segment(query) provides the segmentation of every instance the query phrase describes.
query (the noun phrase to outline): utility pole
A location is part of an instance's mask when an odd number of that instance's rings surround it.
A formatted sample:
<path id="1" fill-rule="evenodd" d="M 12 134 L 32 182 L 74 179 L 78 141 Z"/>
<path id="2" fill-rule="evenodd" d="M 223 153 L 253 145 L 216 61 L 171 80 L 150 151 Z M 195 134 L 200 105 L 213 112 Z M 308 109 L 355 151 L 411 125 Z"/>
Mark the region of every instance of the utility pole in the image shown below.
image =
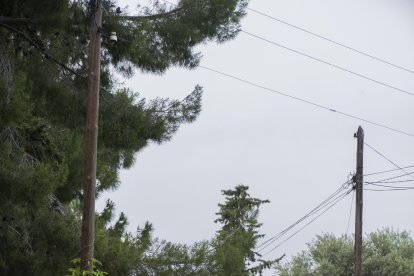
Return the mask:
<path id="1" fill-rule="evenodd" d="M 356 197 L 356 204 L 355 227 L 355 276 L 361 276 L 362 270 L 362 225 L 363 203 L 363 159 L 364 137 L 364 132 L 360 125 L 357 132 L 354 136 L 357 138 L 357 161 L 355 181 Z"/>
<path id="2" fill-rule="evenodd" d="M 83 200 L 82 232 L 81 237 L 81 269 L 93 272 L 93 263 L 95 224 L 95 201 L 96 179 L 97 155 L 98 122 L 99 104 L 100 72 L 101 33 L 102 14 L 102 5 L 101 0 L 90 0 L 91 17 L 90 20 L 90 35 L 88 77 L 88 88 L 87 111 L 86 125 L 85 144 L 85 160 L 84 177 Z"/>

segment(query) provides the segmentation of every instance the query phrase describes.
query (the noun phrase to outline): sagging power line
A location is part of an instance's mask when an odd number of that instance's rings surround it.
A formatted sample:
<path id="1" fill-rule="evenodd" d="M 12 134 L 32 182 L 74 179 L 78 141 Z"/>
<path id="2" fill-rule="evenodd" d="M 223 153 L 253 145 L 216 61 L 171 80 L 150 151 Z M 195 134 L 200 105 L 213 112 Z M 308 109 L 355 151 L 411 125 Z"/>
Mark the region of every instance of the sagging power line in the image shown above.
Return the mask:
<path id="1" fill-rule="evenodd" d="M 326 207 L 323 211 L 299 229 L 272 248 L 262 255 L 263 257 L 266 256 L 278 248 L 296 235 L 303 230 L 317 219 L 324 214 L 338 203 L 350 193 L 354 190 L 350 189 L 348 190 L 332 200 L 323 205 L 323 207 Z M 280 239 L 279 238 L 283 236 L 282 235 L 278 238 L 273 240 L 272 243 Z"/>
<path id="2" fill-rule="evenodd" d="M 325 36 L 316 33 L 307 29 L 298 26 L 281 19 L 277 18 L 276 17 L 257 10 L 251 8 L 247 8 L 247 10 L 249 10 L 260 15 L 268 18 L 278 22 L 296 29 L 329 42 L 347 49 L 375 60 L 394 67 L 405 71 L 414 74 L 414 71 L 381 58 L 375 56 L 366 52 L 357 49 L 340 42 L 334 40 Z"/>
<path id="3" fill-rule="evenodd" d="M 369 176 L 381 174 L 392 172 L 400 170 L 400 168 L 396 168 L 398 169 L 394 169 L 382 171 L 366 174 L 363 175 L 365 176 Z M 411 166 L 406 166 L 402 167 L 402 169 L 413 168 L 414 166 L 414 165 L 409 165 Z"/>
<path id="4" fill-rule="evenodd" d="M 316 61 L 327 65 L 340 70 L 359 77 L 372 82 L 394 90 L 403 93 L 407 94 L 414 97 L 414 93 L 404 89 L 397 87 L 375 79 L 353 71 L 349 69 L 336 65 L 332 63 L 302 52 L 278 43 L 262 37 L 256 34 L 240 29 L 240 33 L 241 32 L 252 37 L 271 44 L 275 46 L 279 47 L 292 52 L 303 56 Z M 167 0 L 162 0 L 162 1 L 176 7 L 179 6 Z"/>
<path id="5" fill-rule="evenodd" d="M 257 88 L 281 95 L 282 96 L 287 97 L 300 102 L 322 109 L 339 114 L 344 116 L 362 121 L 370 124 L 379 127 L 393 131 L 407 136 L 414 137 L 414 134 L 391 127 L 369 120 L 347 113 L 325 106 L 308 100 L 291 95 L 274 89 L 263 86 L 242 78 L 205 66 L 201 65 L 199 67 L 232 79 L 248 84 Z"/>
<path id="6" fill-rule="evenodd" d="M 261 40 L 265 42 L 292 52 L 303 56 L 316 61 L 327 65 L 332 67 L 343 71 L 356 76 L 383 86 L 394 90 L 400 92 L 413 96 L 414 96 L 414 93 L 407 90 L 396 87 L 397 86 L 390 85 L 382 81 L 377 80 L 359 73 L 353 71 L 343 67 L 336 65 L 332 63 L 302 52 L 289 47 L 285 46 L 281 44 L 270 40 L 249 32 L 242 30 L 241 31 L 241 32 L 257 39 Z"/>
<path id="7" fill-rule="evenodd" d="M 400 170 L 405 173 L 410 177 L 413 179 L 414 179 L 414 177 L 406 171 L 401 167 L 394 162 L 379 151 L 370 145 L 365 142 L 366 147 L 367 146 L 376 153 L 393 165 Z"/>
<path id="8" fill-rule="evenodd" d="M 314 215 L 319 213 L 319 215 L 311 221 L 308 225 L 325 212 L 329 209 L 332 204 L 336 204 L 337 200 L 343 198 L 344 194 L 348 193 L 348 188 L 351 184 L 351 180 L 348 180 L 340 185 L 340 187 L 314 208 L 309 212 L 299 219 L 281 231 L 260 244 L 257 247 L 258 252 L 261 252 L 277 241 L 281 238 L 291 230 L 301 223 Z M 264 254 L 266 255 L 277 248 L 275 248 Z M 286 239 L 283 243 L 287 241 Z M 324 211 L 321 213 L 319 212 Z"/>

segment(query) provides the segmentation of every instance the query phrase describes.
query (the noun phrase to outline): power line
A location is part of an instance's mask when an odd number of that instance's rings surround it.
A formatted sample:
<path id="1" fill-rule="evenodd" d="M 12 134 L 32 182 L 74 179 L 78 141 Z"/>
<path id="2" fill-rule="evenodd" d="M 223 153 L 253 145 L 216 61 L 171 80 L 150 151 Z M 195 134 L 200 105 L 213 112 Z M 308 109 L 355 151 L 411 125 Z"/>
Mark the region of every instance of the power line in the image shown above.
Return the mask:
<path id="1" fill-rule="evenodd" d="M 344 116 L 359 120 L 380 127 L 402 134 L 409 136 L 414 137 L 414 134 L 383 125 L 360 117 L 345 113 L 313 102 L 303 99 L 284 93 L 280 92 L 276 90 L 265 87 L 251 82 L 234 76 L 205 66 L 198 66 L 200 67 L 228 77 L 232 78 L 251 85 L 256 87 L 276 93 L 292 99 L 306 103 L 326 110 L 340 114 Z M 72 73 L 79 76 L 84 78 L 84 76 L 81 76 L 72 70 L 68 70 Z M 163 1 L 175 6 L 178 6 L 168 1 L 164 0 Z M 63 68 L 68 69 L 65 65 Z M 58 62 L 61 67 L 63 65 Z M 109 95 L 113 96 L 110 92 Z M 57 61 L 53 59 L 53 61 Z"/>
<path id="2" fill-rule="evenodd" d="M 262 251 L 273 243 L 297 225 L 308 218 L 316 213 L 317 213 L 323 208 L 330 204 L 333 201 L 337 199 L 337 195 L 345 189 L 351 183 L 350 181 L 346 181 L 340 187 L 327 198 L 313 209 L 305 215 L 278 233 L 267 240 L 261 243 L 256 249 L 260 252 Z M 348 184 L 345 186 L 343 185 Z"/>
<path id="3" fill-rule="evenodd" d="M 414 174 L 414 172 L 411 172 L 407 173 L 400 175 L 392 177 L 386 178 L 375 182 L 384 183 L 386 181 L 390 180 L 395 179 L 406 176 L 412 176 L 410 175 Z M 369 181 L 368 183 L 370 183 Z"/>
<path id="4" fill-rule="evenodd" d="M 323 206 L 324 207 L 328 206 L 328 208 L 314 218 L 296 231 L 288 237 L 279 243 L 274 247 L 262 255 L 262 257 L 263 257 L 274 251 L 277 248 L 286 242 L 301 231 L 308 226 L 326 212 L 330 209 L 346 196 L 349 192 L 348 192 L 341 194 L 341 196 L 334 199 Z M 275 242 L 280 239 L 283 235 L 280 235 L 279 237 L 270 243 L 265 247 L 263 249 L 259 250 L 259 252 L 263 250 L 267 247 Z M 286 231 L 284 234 L 287 233 Z"/>
<path id="5" fill-rule="evenodd" d="M 274 247 L 264 254 L 261 256 L 263 257 L 269 254 L 286 242 L 289 240 L 301 231 L 308 226 L 317 219 L 329 210 L 334 206 L 340 201 L 348 195 L 354 189 L 352 189 L 342 194 L 341 197 L 337 198 L 335 202 L 334 202 L 326 209 L 324 211 L 309 222 L 295 232 L 287 238 L 285 239 Z"/>
<path id="6" fill-rule="evenodd" d="M 414 187 L 412 186 L 396 186 L 386 185 L 371 183 L 369 184 L 374 186 L 388 188 L 403 189 L 414 189 Z"/>
<path id="7" fill-rule="evenodd" d="M 414 187 L 410 188 L 398 188 L 382 189 L 374 189 L 364 188 L 365 191 L 372 191 L 379 192 L 396 191 L 400 191 L 413 190 L 414 188 Z"/>
<path id="8" fill-rule="evenodd" d="M 404 169 L 399 166 L 394 162 L 388 158 L 380 152 L 365 142 L 364 144 L 367 146 L 379 155 L 392 164 L 397 168 L 407 174 L 407 173 Z M 413 180 L 414 178 L 412 175 L 409 175 Z"/>
<path id="9" fill-rule="evenodd" d="M 211 68 L 199 64 L 199 67 L 210 71 L 239 81 L 261 89 L 287 97 L 307 104 L 316 107 L 348 117 L 355 119 L 386 129 L 402 134 L 412 137 L 414 137 L 414 134 L 407 132 L 391 127 L 378 123 L 356 116 L 337 110 L 327 107 L 317 103 L 313 102 L 285 93 L 281 92 L 277 90 L 266 87 L 252 82 L 236 76 L 227 73 Z"/>
<path id="10" fill-rule="evenodd" d="M 19 36 L 25 40 L 30 44 L 37 49 L 39 53 L 43 54 L 46 58 L 54 62 L 62 68 L 76 76 L 84 78 L 86 78 L 77 72 L 50 54 L 40 45 L 35 41 L 25 34 L 19 30 L 13 27 L 6 24 L 0 22 L 0 26 L 4 27 L 5 28 Z"/>
<path id="11" fill-rule="evenodd" d="M 414 134 L 396 129 L 382 124 L 378 123 L 356 116 L 330 108 L 321 105 L 304 99 L 300 98 L 269 88 L 265 87 L 235 76 L 220 71 L 215 69 L 200 65 L 198 66 L 202 68 L 228 77 L 229 77 L 256 87 L 265 90 L 276 93 L 283 96 L 312 105 L 319 108 L 323 109 L 340 114 L 344 116 L 359 120 L 379 127 L 383 128 L 409 136 L 414 137 Z M 176 4 L 172 3 L 167 0 L 161 0 L 173 6 L 179 6 Z M 402 92 L 406 92 L 410 94 L 414 95 L 413 93 L 406 91 L 400 91 Z M 286 47 L 287 49 L 295 51 L 295 50 Z M 372 81 L 377 82 L 376 79 Z M 351 71 L 354 74 L 358 74 Z M 365 76 L 360 75 L 364 78 Z M 323 62 L 325 61 L 320 60 Z M 243 32 L 246 33 L 248 32 Z M 343 69 L 345 68 L 340 68 Z"/>
<path id="12" fill-rule="evenodd" d="M 355 191 L 352 196 L 351 203 L 351 205 L 349 215 L 347 227 L 346 234 L 347 236 L 348 234 L 350 223 L 351 217 L 353 206 L 353 202 L 355 194 Z"/>
<path id="13" fill-rule="evenodd" d="M 380 174 L 391 172 L 397 171 L 401 169 L 400 168 L 396 169 L 388 170 L 376 172 L 367 174 L 364 174 L 364 178 L 366 176 L 370 176 Z M 412 165 L 408 166 L 402 167 L 402 169 L 410 168 L 414 167 L 414 165 Z"/>
<path id="14" fill-rule="evenodd" d="M 386 184 L 395 183 L 399 183 L 410 182 L 414 182 L 414 180 L 400 180 L 398 181 L 379 181 L 369 182 L 364 182 L 367 184 L 384 183 Z"/>
<path id="15" fill-rule="evenodd" d="M 376 60 L 414 74 L 414 71 L 395 64 L 366 53 L 351 47 L 328 38 L 292 24 L 277 18 L 256 10 L 249 8 L 246 9 L 279 22 L 302 31 L 325 40 L 345 48 Z M 268 40 L 254 34 L 241 30 L 240 31 L 244 33 L 265 41 L 294 52 L 324 63 L 347 72 L 358 76 L 377 83 L 410 95 L 414 96 L 414 93 L 392 86 L 376 80 L 335 65 L 325 61 L 321 60 L 300 52 L 279 44 Z M 164 2 L 177 7 L 178 5 L 171 2 L 167 0 L 162 0 Z"/>
<path id="16" fill-rule="evenodd" d="M 319 38 L 337 45 L 347 49 L 368 57 L 386 64 L 405 71 L 414 74 L 414 71 L 408 69 L 396 64 L 385 60 L 374 56 L 365 52 L 361 51 L 349 46 L 331 39 L 327 37 L 308 30 L 275 17 L 253 9 L 249 8 L 246 9 L 254 12 L 263 16 L 291 27 Z"/>
<path id="17" fill-rule="evenodd" d="M 255 38 L 266 42 L 279 47 L 295 53 L 301 55 L 319 62 L 330 66 L 341 70 L 354 75 L 378 84 L 392 89 L 409 95 L 414 96 L 414 93 L 411 92 L 385 83 L 355 72 L 340 66 L 334 64 L 315 57 L 291 48 L 280 44 L 262 37 L 252 33 L 242 30 L 241 31 L 241 32 Z"/>
<path id="18" fill-rule="evenodd" d="M 256 248 L 259 252 L 263 250 L 269 246 L 272 243 L 298 224 L 317 212 L 328 202 L 340 192 L 344 189 L 341 187 L 337 190 L 321 203 L 304 216 L 293 223 L 286 228 L 262 243 Z"/>
<path id="19" fill-rule="evenodd" d="M 323 60 L 312 56 L 307 54 L 293 49 L 270 40 L 264 38 L 255 34 L 245 31 L 241 29 L 240 32 L 241 32 L 255 38 L 266 42 L 282 48 L 295 53 L 325 64 L 338 69 L 357 76 L 370 81 L 378 84 L 392 89 L 409 95 L 414 96 L 414 93 L 411 92 L 385 83 L 355 72 L 340 66 L 334 64 Z M 178 6 L 166 0 L 162 0 L 165 2 L 171 4 L 169 5 Z"/>

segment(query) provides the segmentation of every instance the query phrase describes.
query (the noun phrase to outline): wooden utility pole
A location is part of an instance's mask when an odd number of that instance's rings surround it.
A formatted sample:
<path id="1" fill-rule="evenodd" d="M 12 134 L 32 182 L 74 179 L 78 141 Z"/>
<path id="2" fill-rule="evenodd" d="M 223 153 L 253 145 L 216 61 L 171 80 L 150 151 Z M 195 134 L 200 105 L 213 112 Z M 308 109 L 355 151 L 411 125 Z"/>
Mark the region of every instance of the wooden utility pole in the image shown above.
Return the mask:
<path id="1" fill-rule="evenodd" d="M 90 7 L 91 11 L 90 26 L 89 65 L 88 72 L 88 89 L 87 112 L 86 124 L 85 145 L 85 159 L 84 178 L 83 201 L 82 231 L 81 238 L 81 269 L 93 272 L 94 235 L 95 229 L 95 196 L 96 184 L 97 150 L 98 124 L 99 102 L 100 74 L 100 63 L 101 37 L 100 28 L 102 20 L 102 5 L 100 0 L 90 0 Z"/>
<path id="2" fill-rule="evenodd" d="M 357 132 L 355 135 L 357 139 L 357 161 L 355 181 L 356 195 L 356 204 L 355 227 L 355 276 L 361 276 L 362 270 L 362 225 L 363 203 L 363 159 L 364 137 L 364 132 L 360 125 Z"/>

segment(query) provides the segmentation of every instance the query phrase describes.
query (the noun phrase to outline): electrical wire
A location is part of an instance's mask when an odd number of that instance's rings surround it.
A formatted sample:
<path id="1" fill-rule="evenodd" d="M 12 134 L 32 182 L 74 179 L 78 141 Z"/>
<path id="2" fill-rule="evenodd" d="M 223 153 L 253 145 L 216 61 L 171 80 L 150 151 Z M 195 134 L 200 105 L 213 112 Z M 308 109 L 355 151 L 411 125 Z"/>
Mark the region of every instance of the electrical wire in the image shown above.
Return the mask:
<path id="1" fill-rule="evenodd" d="M 351 74 L 355 75 L 359 77 L 370 81 L 378 84 L 392 89 L 409 95 L 414 96 L 414 93 L 411 92 L 388 84 L 384 82 L 374 79 L 348 69 L 323 60 L 310 55 L 291 48 L 275 42 L 262 37 L 252 33 L 242 30 L 241 31 L 241 32 L 255 38 L 266 42 L 279 47 L 295 53 L 301 55 L 319 62 L 330 66 Z"/>
<path id="2" fill-rule="evenodd" d="M 328 205 L 337 198 L 335 198 L 335 197 L 350 185 L 351 181 L 346 181 L 340 187 L 327 198 L 313 209 L 305 215 L 290 225 L 286 228 L 262 243 L 255 248 L 260 252 L 262 251 L 273 243 L 286 233 L 306 219 L 318 212 L 327 205 Z M 348 186 L 343 186 L 346 184 Z"/>
<path id="3" fill-rule="evenodd" d="M 351 218 L 352 211 L 353 207 L 353 203 L 355 195 L 355 191 L 352 196 L 351 202 L 351 206 L 350 209 L 348 221 L 346 233 L 346 237 L 348 235 L 349 229 Z"/>
<path id="4" fill-rule="evenodd" d="M 400 170 L 400 168 L 396 169 L 382 171 L 366 174 L 364 174 L 364 178 L 366 176 L 370 176 L 380 174 L 389 173 L 387 172 L 392 172 Z M 414 167 L 414 165 L 412 165 L 408 166 L 402 167 L 402 169 L 410 168 Z"/>
<path id="5" fill-rule="evenodd" d="M 362 190 L 369 191 L 381 192 L 394 191 L 400 191 L 413 190 L 414 188 L 414 187 L 410 188 L 398 188 L 382 189 L 375 189 L 365 188 Z"/>
<path id="6" fill-rule="evenodd" d="M 411 70 L 403 67 L 394 63 L 388 61 L 377 57 L 344 44 L 331 39 L 325 36 L 316 33 L 298 26 L 270 15 L 257 10 L 251 8 L 247 8 L 247 10 L 249 10 L 253 12 L 268 18 L 296 29 L 324 40 L 337 45 L 365 56 L 381 62 L 383 63 L 408 72 L 414 74 L 414 71 Z"/>
<path id="7" fill-rule="evenodd" d="M 414 180 L 401 180 L 397 181 L 380 181 L 368 182 L 364 182 L 368 184 L 383 183 L 388 184 L 393 183 L 397 183 L 410 182 L 414 182 Z"/>
<path id="8" fill-rule="evenodd" d="M 340 192 L 342 191 L 342 187 L 341 187 L 321 203 L 308 213 L 298 220 L 286 228 L 262 243 L 258 246 L 256 248 L 259 252 L 263 250 L 276 240 L 278 239 L 287 232 L 294 227 L 312 215 L 317 212 L 328 202 Z"/>
<path id="9" fill-rule="evenodd" d="M 264 257 L 272 252 L 289 240 L 300 232 L 325 213 L 329 210 L 344 198 L 352 191 L 354 190 L 352 189 L 345 193 L 339 198 L 334 202 L 326 209 L 321 213 L 306 224 L 291 235 L 275 246 L 267 252 L 266 253 L 261 256 Z"/>
<path id="10" fill-rule="evenodd" d="M 296 101 L 300 101 L 307 104 L 339 114 L 347 117 L 355 119 L 392 131 L 412 137 L 414 137 L 414 134 L 407 132 L 375 122 L 356 116 L 343 112 L 321 105 L 301 98 L 297 97 L 269 88 L 265 87 L 243 79 L 208 67 L 199 65 L 201 68 L 229 77 L 256 87 L 265 90 L 296 100 Z M 43 53 L 48 57 L 65 69 L 74 74 L 80 76 L 80 75 L 69 68 L 65 65 L 59 62 L 52 57 L 46 53 Z M 162 0 L 173 5 L 175 5 L 167 1 Z"/>
<path id="11" fill-rule="evenodd" d="M 3 23 L 0 23 L 0 27 L 1 26 L 5 28 L 19 36 L 25 40 L 30 44 L 37 49 L 37 51 L 43 55 L 48 59 L 52 61 L 70 73 L 79 77 L 84 77 L 69 67 L 61 61 L 56 58 L 53 56 L 40 45 L 35 41 L 19 30 L 13 27 Z"/>
<path id="12" fill-rule="evenodd" d="M 315 107 L 339 114 L 344 116 L 362 121 L 370 124 L 379 127 L 393 131 L 407 136 L 414 137 L 414 134 L 391 127 L 372 121 L 347 113 L 327 107 L 317 103 L 313 102 L 285 93 L 281 92 L 277 90 L 266 87 L 252 82 L 236 76 L 205 66 L 199 64 L 199 67 L 210 71 L 239 81 L 261 89 L 266 90 L 270 92 L 278 94 L 282 96 L 290 98 L 294 100 L 302 102 Z"/>
<path id="13" fill-rule="evenodd" d="M 220 71 L 206 66 L 199 65 L 199 67 L 216 73 L 248 84 L 258 88 L 272 92 L 304 103 L 339 114 L 344 116 L 362 121 L 372 125 L 393 131 L 402 134 L 412 137 L 414 137 L 414 134 L 391 127 L 369 120 L 343 112 L 321 105 L 310 101 L 281 92 L 274 89 L 268 88 L 235 76 Z M 179 6 L 166 0 L 161 0 L 173 6 Z M 412 92 L 404 91 L 410 94 Z"/>
<path id="14" fill-rule="evenodd" d="M 379 155 L 392 164 L 397 168 L 407 174 L 407 173 L 404 169 L 399 166 L 394 162 L 388 158 L 376 149 L 369 145 L 369 144 L 365 142 L 363 143 Z M 414 177 L 410 174 L 409 176 L 413 179 L 414 179 Z"/>
<path id="15" fill-rule="evenodd" d="M 393 177 L 377 181 L 371 182 L 364 182 L 364 187 L 368 186 L 369 185 L 380 187 L 386 189 L 378 189 L 364 188 L 364 190 L 371 191 L 396 191 L 409 190 L 413 190 L 414 186 L 401 186 L 383 185 L 386 184 L 398 183 L 407 182 L 413 182 L 414 180 L 408 180 L 390 181 L 386 181 L 404 176 L 413 174 L 414 172 L 410 172 L 412 173 L 406 173 L 406 174 Z"/>
<path id="16" fill-rule="evenodd" d="M 395 86 L 390 85 L 386 83 L 366 76 L 348 69 L 323 60 L 312 56 L 307 54 L 293 49 L 262 37 L 258 35 L 249 32 L 241 29 L 240 32 L 255 38 L 266 42 L 279 47 L 295 53 L 301 55 L 319 62 L 330 66 L 343 71 L 378 84 L 392 89 L 409 95 L 414 96 L 414 93 L 404 89 L 399 88 Z M 166 0 L 161 0 L 169 4 L 175 6 L 179 6 Z"/>
<path id="17" fill-rule="evenodd" d="M 386 181 L 395 179 L 406 176 L 410 176 L 410 175 L 414 174 L 414 172 L 410 172 L 408 173 L 407 173 L 400 175 L 392 177 L 387 178 L 380 180 L 379 180 L 373 183 L 384 183 Z M 366 183 L 368 182 L 364 182 Z M 369 184 L 365 184 L 367 185 Z"/>
<path id="18" fill-rule="evenodd" d="M 388 188 L 403 189 L 414 189 L 414 187 L 412 186 L 395 186 L 387 185 L 372 183 L 369 184 L 371 185 L 381 187 Z"/>

